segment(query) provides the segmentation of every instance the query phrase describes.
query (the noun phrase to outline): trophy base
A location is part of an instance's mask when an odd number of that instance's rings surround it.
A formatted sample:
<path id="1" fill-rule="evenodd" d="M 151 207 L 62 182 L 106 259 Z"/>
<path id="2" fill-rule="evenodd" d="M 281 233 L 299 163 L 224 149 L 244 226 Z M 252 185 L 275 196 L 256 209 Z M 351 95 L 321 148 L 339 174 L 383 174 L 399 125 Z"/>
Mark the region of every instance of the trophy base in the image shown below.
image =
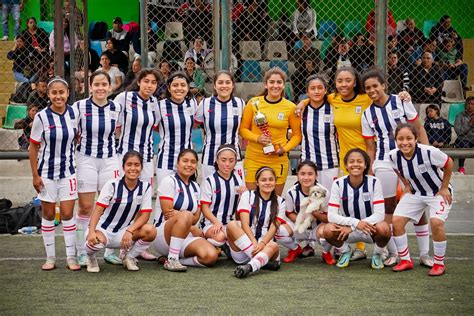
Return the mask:
<path id="1" fill-rule="evenodd" d="M 264 154 L 269 154 L 275 152 L 275 148 L 273 144 L 271 144 L 264 146 L 263 149 Z"/>

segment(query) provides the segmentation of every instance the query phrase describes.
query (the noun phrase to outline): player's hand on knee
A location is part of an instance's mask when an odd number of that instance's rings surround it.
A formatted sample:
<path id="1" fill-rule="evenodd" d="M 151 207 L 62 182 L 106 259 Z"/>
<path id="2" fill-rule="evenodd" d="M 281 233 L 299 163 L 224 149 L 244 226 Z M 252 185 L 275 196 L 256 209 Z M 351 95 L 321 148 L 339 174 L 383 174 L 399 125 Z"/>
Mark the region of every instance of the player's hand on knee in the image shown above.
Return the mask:
<path id="1" fill-rule="evenodd" d="M 94 230 L 90 230 L 87 236 L 87 242 L 90 244 L 95 245 L 99 243 L 100 243 L 100 241 L 97 235 Z"/>
<path id="2" fill-rule="evenodd" d="M 437 195 L 440 195 L 443 199 L 445 203 L 450 204 L 452 203 L 452 196 L 450 192 L 447 188 L 443 188 L 438 191 Z"/>
<path id="3" fill-rule="evenodd" d="M 361 231 L 369 235 L 375 234 L 376 230 L 375 226 L 365 221 L 359 221 L 359 222 L 356 228 Z"/>

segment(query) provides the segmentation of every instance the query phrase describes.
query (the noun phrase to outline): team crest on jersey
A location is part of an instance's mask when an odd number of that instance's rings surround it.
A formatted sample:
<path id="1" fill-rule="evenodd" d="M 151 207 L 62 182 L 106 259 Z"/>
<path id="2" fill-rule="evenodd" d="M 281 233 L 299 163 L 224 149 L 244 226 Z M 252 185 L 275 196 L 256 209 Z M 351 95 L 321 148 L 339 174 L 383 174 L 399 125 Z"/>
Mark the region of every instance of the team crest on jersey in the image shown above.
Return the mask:
<path id="1" fill-rule="evenodd" d="M 421 173 L 423 173 L 427 172 L 427 168 L 425 164 L 420 164 L 418 167 L 418 168 Z"/>
<path id="2" fill-rule="evenodd" d="M 398 109 L 396 109 L 392 111 L 392 114 L 393 118 L 399 118 L 400 116 Z"/>
<path id="3" fill-rule="evenodd" d="M 284 118 L 285 116 L 283 112 L 279 112 L 278 115 L 278 120 L 284 120 Z"/>
<path id="4" fill-rule="evenodd" d="M 355 109 L 355 113 L 360 114 L 362 111 L 362 107 L 360 106 L 356 106 Z"/>
<path id="5" fill-rule="evenodd" d="M 331 123 L 331 115 L 326 115 L 328 114 L 324 115 L 324 123 Z"/>
<path id="6" fill-rule="evenodd" d="M 238 108 L 233 108 L 233 115 L 240 115 L 240 112 Z"/>
<path id="7" fill-rule="evenodd" d="M 363 195 L 363 199 L 366 203 L 366 201 L 370 201 L 370 199 L 371 197 L 369 192 L 364 192 Z"/>

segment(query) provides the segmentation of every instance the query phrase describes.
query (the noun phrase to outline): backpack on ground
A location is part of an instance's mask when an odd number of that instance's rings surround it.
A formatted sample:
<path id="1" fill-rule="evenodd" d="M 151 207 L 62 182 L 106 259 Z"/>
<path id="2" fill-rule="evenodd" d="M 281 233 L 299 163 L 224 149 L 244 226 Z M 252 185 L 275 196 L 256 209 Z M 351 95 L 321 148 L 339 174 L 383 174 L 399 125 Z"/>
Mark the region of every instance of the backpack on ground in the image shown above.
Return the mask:
<path id="1" fill-rule="evenodd" d="M 13 235 L 18 233 L 18 230 L 24 227 L 29 226 L 35 226 L 39 229 L 41 226 L 41 206 L 36 206 L 30 203 L 25 206 L 13 208 L 1 209 L 0 212 L 0 234 L 4 234 L 8 233 Z"/>

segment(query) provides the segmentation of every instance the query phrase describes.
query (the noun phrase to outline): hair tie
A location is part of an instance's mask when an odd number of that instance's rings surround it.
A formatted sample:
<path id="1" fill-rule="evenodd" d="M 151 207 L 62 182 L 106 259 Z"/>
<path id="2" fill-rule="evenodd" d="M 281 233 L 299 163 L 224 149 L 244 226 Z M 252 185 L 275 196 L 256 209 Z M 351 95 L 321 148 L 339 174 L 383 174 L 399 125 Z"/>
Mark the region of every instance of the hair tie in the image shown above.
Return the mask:
<path id="1" fill-rule="evenodd" d="M 274 172 L 272 168 L 267 166 L 266 166 L 264 167 L 263 167 L 259 170 L 257 172 L 255 176 L 257 178 L 258 178 L 260 174 L 264 171 L 268 170 Z"/>
<path id="2" fill-rule="evenodd" d="M 69 87 L 69 85 L 66 80 L 60 77 L 55 77 L 53 78 L 48 82 L 47 87 L 48 89 L 53 83 L 57 82 L 60 82 L 64 84 L 68 89 Z"/>
<path id="3" fill-rule="evenodd" d="M 224 147 L 220 149 L 216 152 L 216 156 L 219 156 L 220 153 L 226 150 L 232 151 L 235 155 L 237 155 L 237 151 L 234 148 L 230 147 Z"/>

